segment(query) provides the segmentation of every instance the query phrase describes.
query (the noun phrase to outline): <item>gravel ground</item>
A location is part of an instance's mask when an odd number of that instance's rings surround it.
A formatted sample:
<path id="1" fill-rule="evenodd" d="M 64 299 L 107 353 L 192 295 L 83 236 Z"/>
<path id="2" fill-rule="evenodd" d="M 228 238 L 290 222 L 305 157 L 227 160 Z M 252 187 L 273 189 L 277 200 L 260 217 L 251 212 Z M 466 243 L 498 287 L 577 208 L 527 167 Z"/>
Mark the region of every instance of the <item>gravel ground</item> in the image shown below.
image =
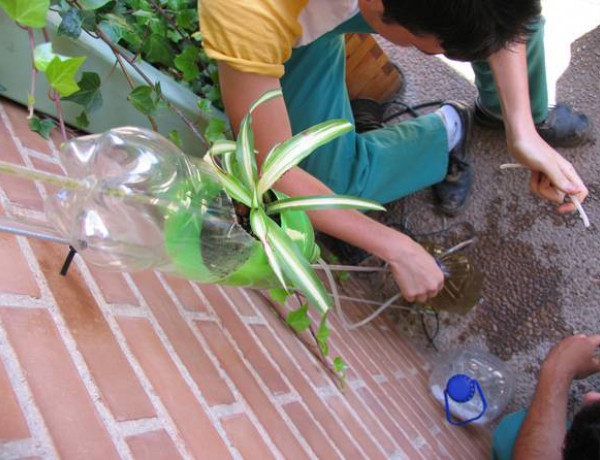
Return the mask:
<path id="1" fill-rule="evenodd" d="M 576 166 L 591 192 L 585 207 L 593 225 L 586 230 L 576 215 L 559 217 L 550 205 L 540 201 L 528 192 L 527 183 L 528 174 L 524 171 L 499 171 L 499 165 L 510 161 L 503 133 L 475 128 L 471 149 L 476 177 L 472 202 L 466 212 L 458 218 L 447 220 L 446 225 L 466 220 L 476 228 L 479 240 L 471 255 L 484 275 L 482 299 L 466 316 L 441 314 L 441 329 L 435 341 L 440 350 L 469 347 L 488 350 L 508 363 L 517 380 L 517 392 L 509 409 L 516 409 L 527 405 L 533 393 L 540 364 L 551 346 L 565 336 L 575 332 L 600 333 L 600 238 L 600 167 L 597 147 L 592 144 L 560 151 Z M 595 137 L 599 139 L 600 113 L 600 81 L 597 75 L 600 63 L 600 1 L 579 0 L 569 2 L 569 16 L 563 16 L 565 7 L 557 1 L 547 0 L 543 3 L 547 22 L 546 33 L 549 79 L 558 78 L 549 94 L 587 113 L 595 125 Z M 451 67 L 445 60 L 428 58 L 414 50 L 398 49 L 382 41 L 386 53 L 405 73 L 406 89 L 399 99 L 414 104 L 435 99 L 457 99 L 472 101 L 476 93 L 469 70 L 462 65 Z M 393 205 L 381 219 L 388 223 L 397 220 L 402 209 L 409 218 L 411 231 L 426 232 L 441 228 L 444 222 L 432 212 L 430 191 L 423 191 Z M 398 317 L 398 329 L 411 337 L 418 347 L 435 359 L 435 353 L 427 344 L 418 318 L 411 314 Z M 576 407 L 582 393 L 593 388 L 600 389 L 600 378 L 593 378 L 573 385 L 571 407 Z"/>

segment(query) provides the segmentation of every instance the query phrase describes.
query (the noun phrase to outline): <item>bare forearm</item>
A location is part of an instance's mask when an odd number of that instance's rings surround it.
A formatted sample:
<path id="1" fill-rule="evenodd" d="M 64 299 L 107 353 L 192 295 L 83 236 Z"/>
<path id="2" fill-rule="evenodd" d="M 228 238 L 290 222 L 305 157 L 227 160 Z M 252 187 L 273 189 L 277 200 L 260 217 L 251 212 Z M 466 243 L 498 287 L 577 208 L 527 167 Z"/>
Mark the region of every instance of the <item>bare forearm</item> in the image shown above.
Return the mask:
<path id="1" fill-rule="evenodd" d="M 516 44 L 508 48 L 503 49 L 490 56 L 488 61 L 493 72 L 501 103 L 505 124 L 509 138 L 523 134 L 526 130 L 530 131 L 535 127 L 531 113 L 528 80 L 526 54 L 526 44 Z"/>
<path id="2" fill-rule="evenodd" d="M 393 240 L 395 244 L 400 246 L 404 244 L 410 245 L 415 244 L 410 238 L 373 220 L 362 213 L 354 210 L 330 209 L 325 212 L 321 211 L 309 212 L 309 216 L 314 225 L 318 230 L 361 248 L 385 260 L 385 254 Z M 276 185 L 276 189 L 289 195 L 312 195 L 332 193 L 330 189 L 317 179 L 299 168 L 295 168 L 284 176 Z"/>
<path id="3" fill-rule="evenodd" d="M 563 442 L 566 432 L 565 422 L 566 418 L 568 394 L 570 379 L 567 379 L 551 370 L 542 368 L 535 395 L 519 434 L 513 454 L 513 460 L 560 460 Z"/>

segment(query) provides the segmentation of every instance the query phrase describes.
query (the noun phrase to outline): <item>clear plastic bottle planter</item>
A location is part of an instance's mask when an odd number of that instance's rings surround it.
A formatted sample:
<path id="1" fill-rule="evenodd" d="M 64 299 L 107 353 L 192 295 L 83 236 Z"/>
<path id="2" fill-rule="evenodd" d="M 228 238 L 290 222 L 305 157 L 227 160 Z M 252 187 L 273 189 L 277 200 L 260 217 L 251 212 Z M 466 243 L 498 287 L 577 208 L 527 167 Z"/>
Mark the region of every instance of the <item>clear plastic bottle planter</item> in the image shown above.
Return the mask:
<path id="1" fill-rule="evenodd" d="M 62 190 L 48 199 L 48 215 L 52 223 L 68 238 L 72 245 L 88 263 L 110 269 L 128 271 L 156 269 L 203 283 L 212 283 L 259 288 L 277 287 L 279 283 L 271 269 L 261 244 L 239 224 L 232 202 L 209 165 L 201 159 L 186 156 L 173 144 L 154 132 L 138 128 L 126 127 L 111 130 L 106 133 L 82 137 L 68 141 L 62 148 L 61 161 L 75 185 Z M 287 211 L 281 215 L 281 226 L 308 260 L 314 262 L 319 256 L 311 223 L 304 212 Z"/>

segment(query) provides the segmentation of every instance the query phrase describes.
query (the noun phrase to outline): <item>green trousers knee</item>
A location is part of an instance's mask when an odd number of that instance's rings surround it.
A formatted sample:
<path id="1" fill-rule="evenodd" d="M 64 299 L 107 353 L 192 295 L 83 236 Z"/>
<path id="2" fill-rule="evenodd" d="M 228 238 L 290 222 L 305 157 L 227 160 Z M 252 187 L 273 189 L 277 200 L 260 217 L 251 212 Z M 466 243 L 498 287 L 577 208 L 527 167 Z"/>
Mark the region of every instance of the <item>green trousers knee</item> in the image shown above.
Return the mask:
<path id="1" fill-rule="evenodd" d="M 448 163 L 448 143 L 446 131 L 441 117 L 433 112 L 422 117 L 361 134 L 352 131 L 321 147 L 301 164 L 303 168 L 321 180 L 338 194 L 349 194 L 387 203 L 441 181 L 446 175 Z M 361 16 L 357 15 L 334 30 L 308 45 L 295 49 L 285 66 L 285 75 L 280 80 L 293 132 L 297 133 L 319 122 L 336 118 L 354 121 L 345 84 L 345 47 L 344 34 L 351 32 L 372 32 Z M 534 87 L 538 91 L 532 91 L 532 107 L 545 106 L 547 98 L 545 88 L 540 82 L 545 82 L 545 72 L 543 55 L 542 21 L 529 41 L 536 50 L 530 52 L 535 59 L 529 62 L 530 70 L 530 88 L 535 78 Z M 500 105 L 491 73 L 486 63 L 475 63 L 474 67 L 477 77 L 477 84 L 482 102 L 493 111 Z"/>

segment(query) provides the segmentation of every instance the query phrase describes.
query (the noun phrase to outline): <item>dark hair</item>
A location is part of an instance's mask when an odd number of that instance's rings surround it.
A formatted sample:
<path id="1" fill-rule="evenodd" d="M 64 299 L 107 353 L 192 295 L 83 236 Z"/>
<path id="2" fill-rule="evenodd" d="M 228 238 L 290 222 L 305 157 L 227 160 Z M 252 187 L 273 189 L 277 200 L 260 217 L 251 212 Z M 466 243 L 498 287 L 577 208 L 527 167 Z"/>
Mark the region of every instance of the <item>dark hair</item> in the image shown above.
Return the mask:
<path id="1" fill-rule="evenodd" d="M 577 414 L 574 419 L 571 427 L 566 436 L 563 451 L 563 458 L 566 460 L 596 460 L 600 459 L 600 401 L 589 404 L 582 408 Z"/>
<path id="2" fill-rule="evenodd" d="M 485 58 L 511 43 L 522 42 L 527 34 L 531 32 L 529 26 L 541 14 L 540 0 L 382 0 L 384 6 L 383 21 L 389 23 L 397 23 L 416 35 L 433 35 L 439 39 L 449 58 L 470 61 Z"/>

